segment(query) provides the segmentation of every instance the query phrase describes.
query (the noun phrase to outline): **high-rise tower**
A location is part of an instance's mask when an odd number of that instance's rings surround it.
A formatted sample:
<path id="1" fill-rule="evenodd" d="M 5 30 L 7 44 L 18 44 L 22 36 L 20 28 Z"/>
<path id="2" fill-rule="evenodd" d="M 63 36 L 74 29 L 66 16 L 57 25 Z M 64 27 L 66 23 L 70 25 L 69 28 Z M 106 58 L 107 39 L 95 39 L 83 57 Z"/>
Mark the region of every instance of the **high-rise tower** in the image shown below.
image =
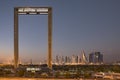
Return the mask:
<path id="1" fill-rule="evenodd" d="M 88 63 L 87 57 L 86 56 L 84 50 L 82 50 L 82 63 L 84 64 Z"/>
<path id="2" fill-rule="evenodd" d="M 99 52 L 92 52 L 94 53 L 90 53 L 89 56 L 89 63 L 98 64 L 104 63 L 103 62 L 103 54 L 102 54 Z"/>

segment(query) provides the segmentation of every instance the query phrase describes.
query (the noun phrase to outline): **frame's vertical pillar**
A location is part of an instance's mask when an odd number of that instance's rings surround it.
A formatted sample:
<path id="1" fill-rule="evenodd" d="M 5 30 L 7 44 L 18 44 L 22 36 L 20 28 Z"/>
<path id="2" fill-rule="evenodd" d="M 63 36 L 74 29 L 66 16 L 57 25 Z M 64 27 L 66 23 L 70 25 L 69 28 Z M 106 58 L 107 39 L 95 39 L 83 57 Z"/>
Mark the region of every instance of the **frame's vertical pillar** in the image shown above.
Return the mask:
<path id="1" fill-rule="evenodd" d="M 18 66 L 18 56 L 19 58 L 18 50 L 19 52 L 18 47 L 18 8 L 14 8 L 14 68 L 17 68 Z"/>
<path id="2" fill-rule="evenodd" d="M 48 8 L 48 66 L 51 70 L 52 68 L 52 8 Z"/>

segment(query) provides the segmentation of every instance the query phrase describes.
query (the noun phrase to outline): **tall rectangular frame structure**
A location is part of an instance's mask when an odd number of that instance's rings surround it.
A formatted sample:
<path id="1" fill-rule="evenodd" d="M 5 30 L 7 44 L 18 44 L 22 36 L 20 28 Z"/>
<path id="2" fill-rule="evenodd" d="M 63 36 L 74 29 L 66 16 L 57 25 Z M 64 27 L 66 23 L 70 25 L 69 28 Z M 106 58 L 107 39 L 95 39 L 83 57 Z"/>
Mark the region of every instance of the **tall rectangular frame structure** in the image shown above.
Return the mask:
<path id="1" fill-rule="evenodd" d="M 47 63 L 49 68 L 52 69 L 52 8 L 50 7 L 15 7 L 14 10 L 14 68 L 17 69 L 15 68 L 19 67 L 18 61 L 19 59 L 19 30 L 18 25 L 19 23 L 18 18 L 19 20 L 19 15 L 48 15 L 48 61 L 47 59 L 48 63 Z"/>

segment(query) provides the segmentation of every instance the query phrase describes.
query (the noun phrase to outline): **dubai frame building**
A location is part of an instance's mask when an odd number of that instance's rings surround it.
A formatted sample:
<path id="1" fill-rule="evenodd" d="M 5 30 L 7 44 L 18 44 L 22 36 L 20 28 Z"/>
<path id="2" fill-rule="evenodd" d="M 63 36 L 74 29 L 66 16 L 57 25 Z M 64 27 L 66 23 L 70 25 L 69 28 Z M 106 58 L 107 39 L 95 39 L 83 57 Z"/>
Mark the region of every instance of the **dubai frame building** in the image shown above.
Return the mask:
<path id="1" fill-rule="evenodd" d="M 48 64 L 47 62 L 49 68 L 52 69 L 52 8 L 50 7 L 15 7 L 14 10 L 14 68 L 16 68 L 19 66 L 18 62 L 19 58 L 19 33 L 18 35 L 19 31 L 18 28 L 19 20 L 18 22 L 19 16 L 20 15 L 48 15 L 48 61 L 47 59 Z"/>

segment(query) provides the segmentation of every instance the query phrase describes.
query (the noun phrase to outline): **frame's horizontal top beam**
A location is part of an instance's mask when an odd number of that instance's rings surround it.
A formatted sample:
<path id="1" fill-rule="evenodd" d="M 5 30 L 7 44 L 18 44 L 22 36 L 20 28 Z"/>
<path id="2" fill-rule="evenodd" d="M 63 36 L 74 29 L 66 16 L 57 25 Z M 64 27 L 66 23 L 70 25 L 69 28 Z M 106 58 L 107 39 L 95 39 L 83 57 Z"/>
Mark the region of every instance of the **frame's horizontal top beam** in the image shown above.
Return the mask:
<path id="1" fill-rule="evenodd" d="M 25 6 L 23 7 L 14 7 L 17 8 L 52 8 L 50 7 L 33 7 L 29 6 Z"/>
<path id="2" fill-rule="evenodd" d="M 40 15 L 38 14 L 43 15 L 48 15 L 48 13 L 42 13 L 38 12 L 40 13 L 36 12 L 23 12 L 25 13 L 21 12 L 23 13 L 17 13 L 20 15 L 27 15 L 25 14 L 30 15 Z"/>
<path id="3" fill-rule="evenodd" d="M 19 15 L 20 14 L 47 14 L 49 10 L 51 7 L 17 7 L 15 8 Z"/>

